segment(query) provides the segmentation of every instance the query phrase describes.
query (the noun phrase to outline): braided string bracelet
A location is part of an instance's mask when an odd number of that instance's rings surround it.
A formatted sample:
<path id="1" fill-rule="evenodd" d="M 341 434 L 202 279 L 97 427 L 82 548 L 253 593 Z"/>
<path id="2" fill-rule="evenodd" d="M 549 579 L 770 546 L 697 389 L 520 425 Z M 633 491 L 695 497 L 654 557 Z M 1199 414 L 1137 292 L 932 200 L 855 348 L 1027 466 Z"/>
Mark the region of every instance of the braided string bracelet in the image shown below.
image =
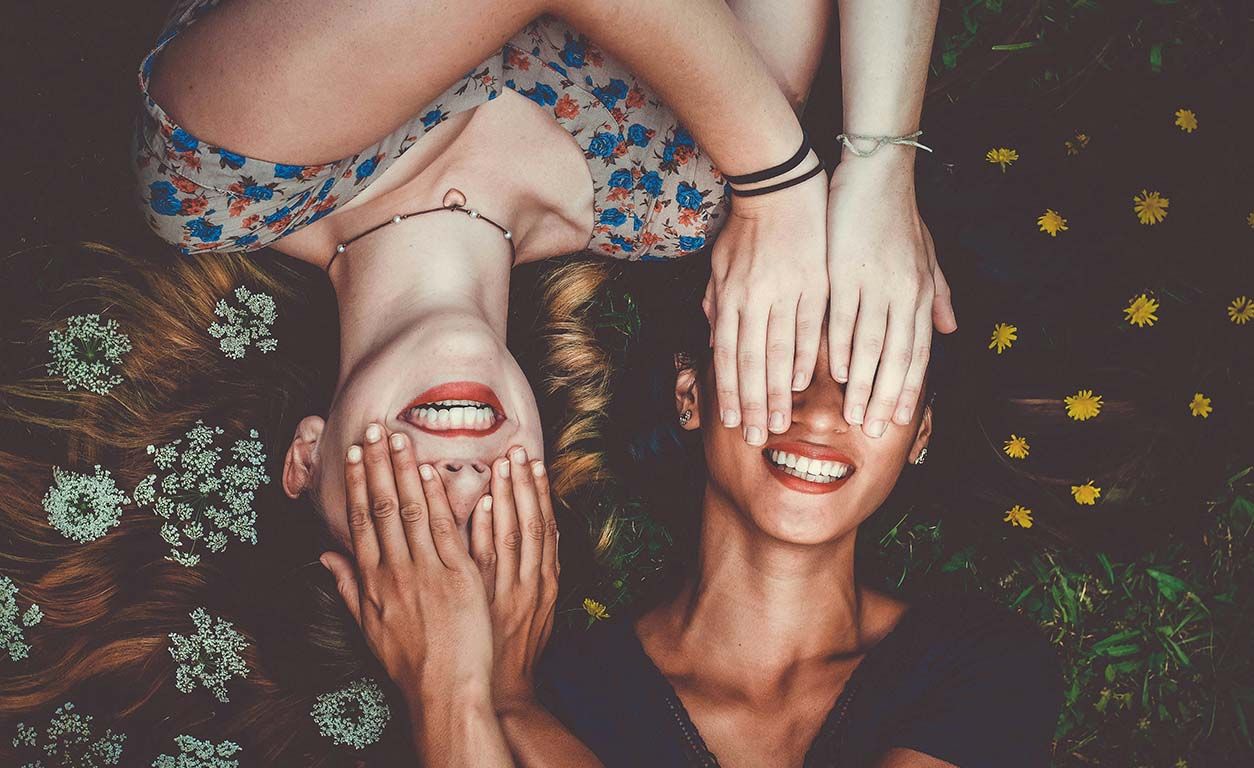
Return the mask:
<path id="1" fill-rule="evenodd" d="M 848 133 L 841 133 L 836 138 L 857 157 L 868 157 L 885 144 L 896 144 L 911 145 L 932 152 L 933 150 L 913 140 L 922 134 L 922 129 L 912 133 L 896 137 L 867 135 Z M 877 145 L 870 150 L 865 152 L 860 150 L 851 143 L 851 139 L 868 140 L 874 140 Z"/>

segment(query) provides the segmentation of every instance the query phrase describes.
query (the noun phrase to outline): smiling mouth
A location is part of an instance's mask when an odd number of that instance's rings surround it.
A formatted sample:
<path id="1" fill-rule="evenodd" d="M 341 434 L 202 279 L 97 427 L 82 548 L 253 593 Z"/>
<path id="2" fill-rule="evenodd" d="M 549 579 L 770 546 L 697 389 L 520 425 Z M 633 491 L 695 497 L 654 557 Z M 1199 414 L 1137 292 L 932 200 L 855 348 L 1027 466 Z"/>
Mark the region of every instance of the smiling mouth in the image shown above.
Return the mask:
<path id="1" fill-rule="evenodd" d="M 762 454 L 772 474 L 789 488 L 809 493 L 826 493 L 839 489 L 854 473 L 856 468 L 848 458 L 827 450 L 817 450 L 813 447 L 785 445 L 765 448 Z"/>
<path id="2" fill-rule="evenodd" d="M 420 394 L 403 409 L 397 418 L 413 425 L 424 432 L 443 437 L 480 437 L 493 434 L 506 420 L 501 403 L 490 387 L 474 382 L 451 382 L 430 389 Z"/>

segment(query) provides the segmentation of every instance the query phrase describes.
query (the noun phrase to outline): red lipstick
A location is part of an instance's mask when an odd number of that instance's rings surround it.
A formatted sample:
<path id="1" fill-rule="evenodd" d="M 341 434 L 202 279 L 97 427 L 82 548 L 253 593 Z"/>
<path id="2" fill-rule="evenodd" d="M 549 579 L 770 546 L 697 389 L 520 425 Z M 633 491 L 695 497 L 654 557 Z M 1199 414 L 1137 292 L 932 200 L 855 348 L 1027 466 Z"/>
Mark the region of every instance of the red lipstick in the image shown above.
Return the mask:
<path id="1" fill-rule="evenodd" d="M 426 433 L 443 437 L 482 437 L 492 434 L 506 421 L 501 402 L 492 389 L 481 383 L 466 381 L 443 383 L 419 394 L 397 415 L 397 419 L 408 422 Z M 492 407 L 495 417 L 494 423 L 487 429 L 472 429 L 462 428 L 439 430 L 430 429 L 409 418 L 409 414 L 414 408 L 443 400 L 472 400 Z"/>
<path id="2" fill-rule="evenodd" d="M 772 462 L 769 457 L 771 451 L 778 450 L 813 460 L 839 462 L 856 469 L 854 461 L 845 454 L 829 447 L 800 442 L 789 442 L 781 441 L 766 444 L 762 454 L 771 474 L 784 485 L 790 489 L 805 493 L 816 494 L 830 493 L 840 489 L 856 472 L 851 471 L 843 477 L 826 483 L 814 482 L 789 474 Z"/>

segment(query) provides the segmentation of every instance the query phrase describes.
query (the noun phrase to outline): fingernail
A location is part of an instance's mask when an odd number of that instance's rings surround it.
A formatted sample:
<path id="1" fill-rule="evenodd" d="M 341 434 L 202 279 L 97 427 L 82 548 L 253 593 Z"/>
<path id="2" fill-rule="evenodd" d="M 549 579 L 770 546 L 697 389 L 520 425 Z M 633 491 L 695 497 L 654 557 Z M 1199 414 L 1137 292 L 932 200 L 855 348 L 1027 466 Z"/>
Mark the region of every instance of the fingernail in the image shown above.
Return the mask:
<path id="1" fill-rule="evenodd" d="M 806 374 L 799 372 L 795 374 L 792 385 L 792 391 L 803 391 L 806 387 Z"/>
<path id="2" fill-rule="evenodd" d="M 525 449 L 519 447 L 510 452 L 510 456 L 513 461 L 520 464 L 524 463 L 527 458 Z"/>
<path id="3" fill-rule="evenodd" d="M 769 429 L 774 432 L 781 431 L 784 427 L 784 415 L 780 411 L 775 411 L 771 413 L 769 421 Z"/>
<path id="4" fill-rule="evenodd" d="M 405 445 L 405 436 L 401 433 L 394 433 L 390 439 L 390 444 L 393 450 L 399 451 L 403 449 Z"/>
<path id="5" fill-rule="evenodd" d="M 486 512 L 490 511 L 492 507 L 492 497 L 489 495 L 485 495 L 482 500 L 479 506 L 481 511 Z"/>
<path id="6" fill-rule="evenodd" d="M 362 449 L 356 445 L 352 445 L 348 450 L 346 457 L 346 460 L 350 463 L 360 463 L 362 456 Z"/>
<path id="7" fill-rule="evenodd" d="M 761 429 L 755 426 L 752 426 L 745 429 L 745 438 L 748 443 L 752 445 L 758 445 L 763 441 Z"/>
<path id="8" fill-rule="evenodd" d="M 847 367 L 842 366 L 837 368 L 837 370 L 835 378 L 837 382 L 843 383 L 847 380 L 848 376 L 848 371 Z"/>
<path id="9" fill-rule="evenodd" d="M 372 443 L 378 442 L 382 436 L 382 431 L 377 424 L 371 424 L 367 427 L 366 434 L 365 432 L 367 442 Z"/>
<path id="10" fill-rule="evenodd" d="M 510 462 L 506 459 L 504 459 L 498 463 L 497 468 L 498 475 L 503 478 L 508 478 L 510 474 Z"/>
<path id="11" fill-rule="evenodd" d="M 875 420 L 869 426 L 869 433 L 874 437 L 880 437 L 884 433 L 886 425 L 884 421 L 880 420 Z"/>
<path id="12" fill-rule="evenodd" d="M 538 461 L 532 463 L 531 470 L 534 477 L 538 478 L 544 476 L 545 472 L 545 468 L 542 462 Z"/>
<path id="13" fill-rule="evenodd" d="M 911 408 L 908 406 L 903 406 L 897 410 L 897 421 L 904 423 L 908 423 L 911 417 Z"/>
<path id="14" fill-rule="evenodd" d="M 851 423 L 858 424 L 862 424 L 864 417 L 865 407 L 859 403 L 852 408 L 851 417 Z"/>
<path id="15" fill-rule="evenodd" d="M 434 470 L 429 464 L 422 464 L 419 468 L 420 475 L 425 480 L 431 480 L 434 476 Z"/>
<path id="16" fill-rule="evenodd" d="M 727 409 L 722 412 L 722 422 L 725 427 L 735 427 L 739 421 L 739 416 L 737 412 L 731 409 Z"/>
<path id="17" fill-rule="evenodd" d="M 320 556 L 319 561 L 322 566 L 328 570 L 330 569 L 324 556 Z"/>

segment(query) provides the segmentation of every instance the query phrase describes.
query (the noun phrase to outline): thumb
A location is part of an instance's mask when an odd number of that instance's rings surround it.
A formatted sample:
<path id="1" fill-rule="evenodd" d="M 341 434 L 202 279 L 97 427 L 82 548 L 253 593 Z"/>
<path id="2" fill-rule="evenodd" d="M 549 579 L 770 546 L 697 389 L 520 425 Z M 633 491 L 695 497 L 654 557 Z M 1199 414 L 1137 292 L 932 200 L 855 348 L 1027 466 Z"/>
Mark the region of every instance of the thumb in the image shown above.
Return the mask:
<path id="1" fill-rule="evenodd" d="M 348 558 L 337 552 L 329 551 L 320 555 L 320 561 L 331 573 L 335 580 L 337 589 L 346 606 L 356 622 L 361 626 L 359 589 L 353 564 Z"/>

